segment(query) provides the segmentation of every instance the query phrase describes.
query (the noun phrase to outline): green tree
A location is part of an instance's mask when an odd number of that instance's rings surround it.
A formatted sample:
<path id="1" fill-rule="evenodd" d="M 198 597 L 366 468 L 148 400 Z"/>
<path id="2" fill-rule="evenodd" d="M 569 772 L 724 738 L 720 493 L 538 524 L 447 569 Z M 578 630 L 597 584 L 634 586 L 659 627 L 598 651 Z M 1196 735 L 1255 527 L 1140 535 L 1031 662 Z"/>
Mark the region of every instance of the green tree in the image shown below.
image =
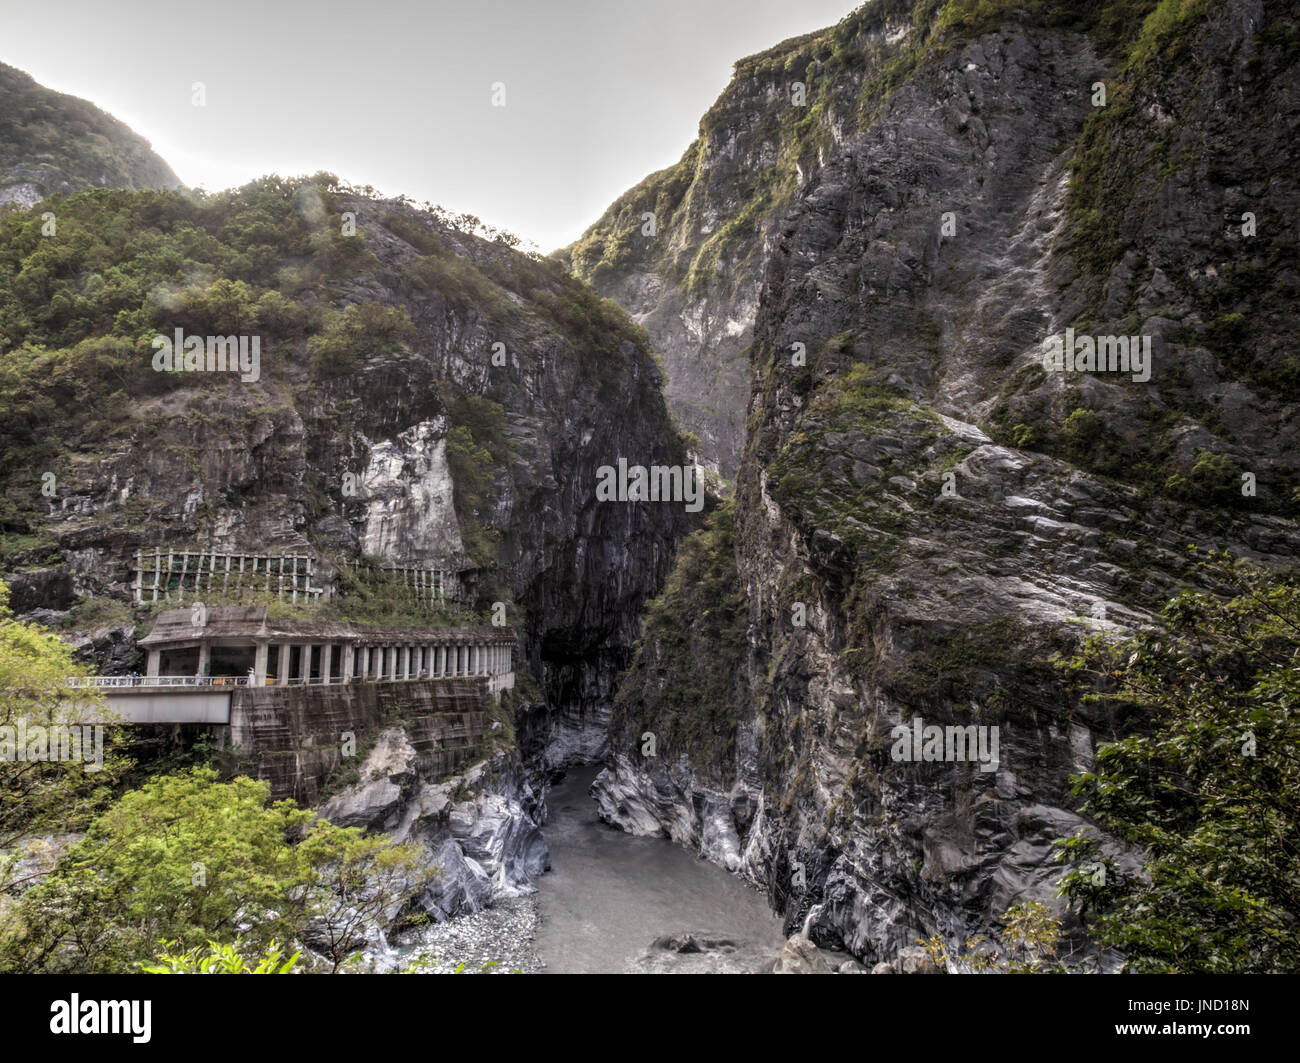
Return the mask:
<path id="1" fill-rule="evenodd" d="M 84 839 L 65 850 L 55 870 L 21 897 L 6 937 L 0 941 L 0 970 L 99 973 L 134 971 L 144 964 L 197 964 L 217 946 L 232 945 L 240 956 L 265 958 L 278 942 L 306 942 L 322 949 L 336 971 L 362 943 L 369 923 L 388 919 L 412 903 L 436 871 L 413 848 L 321 822 L 308 829 L 314 814 L 286 800 L 268 804 L 269 784 L 241 777 L 222 784 L 213 769 L 197 769 L 155 779 L 124 796 L 93 823 Z"/>
<path id="2" fill-rule="evenodd" d="M 371 358 L 400 354 L 406 345 L 415 339 L 416 332 L 405 307 L 391 307 L 375 302 L 364 302 L 347 306 L 342 312 L 327 313 L 323 330 L 309 341 L 308 348 L 314 370 L 327 375 L 342 375 L 356 370 Z"/>
<path id="3" fill-rule="evenodd" d="M 1075 777 L 1075 791 L 1085 797 L 1085 809 L 1108 831 L 1145 852 L 1145 867 L 1134 875 L 1101 856 L 1097 841 L 1081 835 L 1061 843 L 1061 857 L 1072 865 L 1060 884 L 1063 893 L 1093 915 L 1101 942 L 1126 954 L 1128 969 L 1145 973 L 1300 972 L 1300 667 L 1300 594 L 1294 574 L 1271 574 L 1223 555 L 1212 555 L 1202 566 L 1222 590 L 1222 597 L 1186 591 L 1163 610 L 1164 629 L 1117 644 L 1094 638 L 1065 667 L 1088 691 L 1086 696 L 1132 724 L 1132 734 L 1098 748 L 1095 770 Z"/>
<path id="4" fill-rule="evenodd" d="M 72 652 L 57 636 L 34 625 L 15 622 L 9 607 L 9 587 L 0 581 L 0 894 L 31 884 L 26 876 L 18 880 L 15 868 L 24 842 L 41 834 L 84 829 L 91 817 L 111 800 L 113 786 L 130 764 L 116 749 L 121 730 L 114 726 L 103 726 L 111 716 L 97 690 L 70 688 L 68 678 L 86 673 L 73 659 Z M 61 727 L 77 727 L 79 760 L 56 759 L 59 754 L 74 752 L 73 742 L 48 744 Z M 102 726 L 102 761 L 96 763 L 95 721 Z M 16 748 L 21 737 L 25 749 Z"/>
<path id="5" fill-rule="evenodd" d="M 383 837 L 366 836 L 356 828 L 340 828 L 323 820 L 317 822 L 298 848 L 301 855 L 316 873 L 306 890 L 305 900 L 308 916 L 306 933 L 313 946 L 332 964 L 331 973 L 337 973 L 366 942 L 368 928 L 396 911 L 406 902 L 425 889 L 439 871 L 413 847 L 395 845 Z"/>
<path id="6" fill-rule="evenodd" d="M 219 784 L 215 770 L 197 767 L 186 773 L 153 779 L 142 788 L 126 794 L 93 823 L 85 838 L 64 852 L 55 871 L 22 897 L 18 912 L 22 924 L 0 959 L 0 968 L 101 973 L 128 970 L 154 956 L 158 943 L 167 939 L 183 950 L 203 946 L 210 940 L 229 942 L 238 937 L 249 947 L 262 950 L 273 940 L 290 940 L 300 925 L 301 906 L 295 903 L 294 891 L 310 883 L 310 871 L 296 856 L 289 836 L 312 818 L 287 799 L 268 806 L 269 784 L 242 778 Z"/>

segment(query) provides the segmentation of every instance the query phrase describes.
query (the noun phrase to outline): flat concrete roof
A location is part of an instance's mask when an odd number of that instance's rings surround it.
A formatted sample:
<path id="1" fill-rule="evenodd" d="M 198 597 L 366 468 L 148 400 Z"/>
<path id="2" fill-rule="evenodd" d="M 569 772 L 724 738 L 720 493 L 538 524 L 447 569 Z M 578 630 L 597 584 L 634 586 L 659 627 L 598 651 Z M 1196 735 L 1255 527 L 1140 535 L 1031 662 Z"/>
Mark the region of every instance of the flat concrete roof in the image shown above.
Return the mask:
<path id="1" fill-rule="evenodd" d="M 266 606 L 222 606 L 207 608 L 203 627 L 192 623 L 192 609 L 186 608 L 167 610 L 160 613 L 150 633 L 139 642 L 143 647 L 206 641 L 216 639 L 312 642 L 346 641 L 361 644 L 388 642 L 515 644 L 515 629 L 508 627 L 407 627 L 355 624 L 338 621 L 316 621 L 270 618 Z"/>

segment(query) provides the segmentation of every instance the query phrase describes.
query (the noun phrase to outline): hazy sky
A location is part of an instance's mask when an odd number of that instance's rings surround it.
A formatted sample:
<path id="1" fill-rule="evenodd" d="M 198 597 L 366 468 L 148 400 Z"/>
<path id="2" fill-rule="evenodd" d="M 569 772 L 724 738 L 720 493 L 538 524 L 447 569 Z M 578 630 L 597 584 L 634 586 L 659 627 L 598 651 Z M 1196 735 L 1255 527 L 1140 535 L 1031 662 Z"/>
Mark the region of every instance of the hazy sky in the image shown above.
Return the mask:
<path id="1" fill-rule="evenodd" d="M 473 213 L 549 250 L 575 239 L 614 198 L 649 173 L 675 162 L 694 137 L 700 117 L 728 82 L 733 61 L 796 35 L 835 23 L 856 6 L 855 0 L 353 0 L 208 0 L 202 4 L 173 0 L 4 0 L 0 31 L 0 58 L 49 87 L 89 99 L 145 136 L 185 183 L 215 190 L 270 172 L 297 174 L 326 169 L 352 182 Z M 191 104 L 193 82 L 205 83 L 206 106 Z M 505 107 L 492 106 L 492 85 L 505 85 Z"/>

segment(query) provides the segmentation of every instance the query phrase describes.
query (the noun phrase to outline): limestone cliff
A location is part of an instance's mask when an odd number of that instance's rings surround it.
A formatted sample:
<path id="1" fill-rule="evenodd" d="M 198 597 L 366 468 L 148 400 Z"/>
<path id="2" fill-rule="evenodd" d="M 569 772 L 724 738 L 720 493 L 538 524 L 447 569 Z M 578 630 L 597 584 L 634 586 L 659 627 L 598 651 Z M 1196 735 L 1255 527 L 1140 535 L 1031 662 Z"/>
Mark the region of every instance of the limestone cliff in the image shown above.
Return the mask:
<path id="1" fill-rule="evenodd" d="M 545 705 L 521 730 L 526 744 L 541 759 L 557 762 L 600 748 L 615 676 L 628 662 L 643 601 L 661 582 L 686 518 L 680 506 L 597 502 L 597 468 L 619 460 L 645 464 L 683 460 L 644 333 L 561 269 L 464 230 L 439 211 L 381 199 L 320 174 L 315 179 L 269 179 L 209 198 L 170 192 L 89 192 L 58 201 L 58 232 L 47 237 L 30 211 L 0 219 L 0 314 L 4 320 L 4 485 L 1 546 L 17 609 L 79 630 L 116 617 L 103 603 L 130 600 L 135 552 L 161 547 L 316 555 L 321 579 L 335 578 L 358 558 L 470 570 L 470 602 L 483 615 L 499 600 L 524 636 L 523 667 L 538 676 Z M 176 333 L 258 340 L 258 364 L 249 371 L 156 371 L 156 339 Z"/>
<path id="2" fill-rule="evenodd" d="M 1215 546 L 1272 563 L 1297 552 L 1296 234 L 1289 220 L 1300 201 L 1291 147 L 1300 124 L 1298 25 L 1291 5 L 1256 1 L 1087 4 L 1087 13 L 1045 4 L 880 2 L 868 4 L 835 27 L 743 61 L 680 169 L 653 178 L 618 203 L 572 253 L 575 267 L 628 306 L 663 344 L 670 377 L 698 348 L 673 349 L 673 334 L 701 315 L 750 327 L 747 431 L 733 512 L 693 539 L 650 619 L 613 723 L 611 764 L 595 786 L 604 817 L 629 829 L 669 835 L 764 886 L 789 925 L 875 962 L 934 932 L 956 943 L 1023 898 L 1056 904 L 1050 842 L 1082 826 L 1066 781 L 1124 726 L 1069 698 L 1048 660 L 1084 633 L 1134 630 L 1193 576 L 1184 547 Z M 970 763 L 900 763 L 891 757 L 891 729 L 919 718 L 927 724 L 998 727 L 1002 741 L 996 771 Z M 1055 372 L 1043 357 L 1069 328 L 1080 336 L 1137 336 L 1152 344 L 1149 372 Z M 649 249 L 629 237 L 629 222 L 651 203 L 674 204 Z M 707 700 L 685 697 L 683 686 L 709 679 Z M 714 613 L 739 610 L 743 638 Z"/>

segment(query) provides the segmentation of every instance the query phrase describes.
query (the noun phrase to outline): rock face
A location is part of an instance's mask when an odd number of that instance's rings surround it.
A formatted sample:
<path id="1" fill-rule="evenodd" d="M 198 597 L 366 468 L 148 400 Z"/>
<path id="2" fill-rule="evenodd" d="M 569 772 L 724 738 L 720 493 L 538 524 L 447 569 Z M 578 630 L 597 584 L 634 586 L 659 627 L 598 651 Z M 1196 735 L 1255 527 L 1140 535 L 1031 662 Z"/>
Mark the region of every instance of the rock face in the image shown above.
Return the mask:
<path id="1" fill-rule="evenodd" d="M 453 505 L 454 485 L 446 455 L 447 420 L 440 418 L 411 426 L 394 439 L 372 446 L 361 485 L 366 501 L 365 525 L 361 535 L 361 550 L 370 556 L 401 557 L 459 568 L 465 556 Z"/>
<path id="2" fill-rule="evenodd" d="M 486 613 L 500 600 L 524 635 L 518 665 L 541 682 L 520 732 L 530 757 L 557 766 L 599 755 L 616 676 L 628 666 L 644 601 L 660 585 L 689 519 L 682 504 L 632 504 L 597 501 L 598 470 L 605 465 L 682 465 L 687 455 L 667 416 L 659 373 L 644 335 L 616 308 L 551 264 L 461 231 L 439 214 L 356 194 L 331 179 L 297 184 L 270 179 L 203 206 L 175 194 L 116 194 L 107 210 L 144 211 L 147 238 L 161 241 L 182 216 L 207 232 L 211 275 L 248 288 L 267 313 L 244 308 L 223 319 L 200 282 L 175 298 L 146 287 L 137 312 L 165 334 L 233 331 L 237 316 L 262 339 L 258 379 L 208 372 L 154 373 L 149 344 L 103 337 L 92 320 L 14 339 L 58 346 L 108 344 L 120 358 L 124 388 L 105 391 L 95 417 L 47 431 L 48 412 L 13 413 L 0 435 L 27 457 L 4 470 L 7 515 L 0 566 L 21 591 L 22 610 L 61 609 L 86 596 L 129 599 L 135 551 L 184 545 L 219 551 L 317 553 L 323 581 L 366 553 L 385 563 L 471 570 L 470 603 Z M 60 232 L 78 225 L 104 242 L 102 268 L 136 262 L 134 247 L 98 230 L 105 212 L 73 198 L 60 214 Z M 257 267 L 236 279 L 231 218 L 247 211 L 264 219 Z M 60 408 L 75 409 L 82 400 L 44 377 L 17 390 Z M 321 343 L 350 312 L 364 318 L 334 349 Z M 34 461 L 59 469 L 56 493 L 43 496 Z M 339 243 L 340 218 L 359 219 L 356 234 Z M 82 267 L 69 261 L 49 282 L 62 284 Z M 272 286 L 290 276 L 291 302 Z"/>
<path id="3" fill-rule="evenodd" d="M 402 727 L 384 730 L 360 767 L 360 779 L 332 796 L 319 808 L 320 816 L 339 826 L 385 831 L 396 841 L 416 844 L 440 871 L 419 901 L 423 909 L 438 920 L 481 910 L 495 901 L 534 892 L 536 879 L 549 868 L 548 848 L 540 829 L 544 806 L 544 790 L 529 778 L 516 759 L 502 755 L 437 784 L 423 777 L 414 745 Z"/>
<path id="4" fill-rule="evenodd" d="M 705 130 L 676 167 L 660 172 L 626 195 L 576 244 L 556 256 L 607 297 L 621 304 L 646 331 L 664 360 L 670 406 L 679 424 L 699 439 L 694 456 L 705 467 L 728 482 L 735 477 L 744 443 L 748 379 L 747 350 L 751 342 L 761 276 L 762 255 L 752 252 L 743 259 L 717 258 L 729 242 L 719 219 L 734 216 L 744 209 L 751 175 L 759 163 L 753 142 L 737 145 L 737 131 L 723 119 Z M 644 214 L 655 213 L 658 233 L 652 238 L 640 235 Z M 708 199 L 681 199 L 692 183 L 710 191 Z M 727 268 L 709 268 L 710 260 Z"/>
<path id="5" fill-rule="evenodd" d="M 177 188 L 181 184 L 168 165 L 150 149 L 150 144 L 119 121 L 84 100 L 44 88 L 20 70 L 0 63 L 0 205 L 15 203 L 27 208 L 53 194 L 66 194 L 90 188 Z"/>
<path id="6" fill-rule="evenodd" d="M 660 175 L 618 203 L 602 223 L 634 214 L 646 187 L 685 205 L 733 201 L 732 157 L 751 167 L 753 191 L 716 224 L 735 242 L 716 274 L 741 279 L 761 257 L 762 292 L 753 319 L 749 429 L 733 504 L 686 544 L 664 596 L 650 608 L 643 642 L 612 719 L 609 764 L 594 786 L 603 818 L 627 830 L 670 837 L 765 887 L 787 927 L 876 965 L 936 934 L 958 948 L 1018 901 L 1039 900 L 1061 913 L 1051 841 L 1091 828 L 1076 811 L 1067 780 L 1126 725 L 1072 699 L 1049 661 L 1091 631 L 1114 636 L 1149 624 L 1165 600 L 1199 578 L 1184 549 L 1190 543 L 1280 563 L 1300 547 L 1290 501 L 1297 482 L 1297 391 L 1294 373 L 1296 232 L 1283 225 L 1245 236 L 1242 215 L 1293 217 L 1300 189 L 1284 140 L 1300 126 L 1294 19 L 1280 4 L 1233 0 L 1143 24 L 1146 9 L 1037 17 L 1014 5 L 911 4 L 871 4 L 835 27 L 746 60 L 704 124 L 706 145 L 676 186 Z M 1043 355 L 1068 328 L 1080 335 L 1148 337 L 1150 372 L 1049 372 Z M 914 727 L 969 728 L 1000 745 L 985 758 L 904 761 L 896 743 Z M 658 301 L 609 289 L 643 319 L 678 314 L 691 286 L 667 278 Z M 646 251 L 618 258 L 616 234 L 606 233 L 604 259 L 646 270 Z M 707 135 L 724 119 L 735 132 L 724 153 Z M 794 104 L 795 81 L 807 91 L 807 109 Z M 1106 84 L 1110 102 L 1094 106 L 1097 83 Z M 1266 130 L 1251 115 L 1277 115 Z"/>

